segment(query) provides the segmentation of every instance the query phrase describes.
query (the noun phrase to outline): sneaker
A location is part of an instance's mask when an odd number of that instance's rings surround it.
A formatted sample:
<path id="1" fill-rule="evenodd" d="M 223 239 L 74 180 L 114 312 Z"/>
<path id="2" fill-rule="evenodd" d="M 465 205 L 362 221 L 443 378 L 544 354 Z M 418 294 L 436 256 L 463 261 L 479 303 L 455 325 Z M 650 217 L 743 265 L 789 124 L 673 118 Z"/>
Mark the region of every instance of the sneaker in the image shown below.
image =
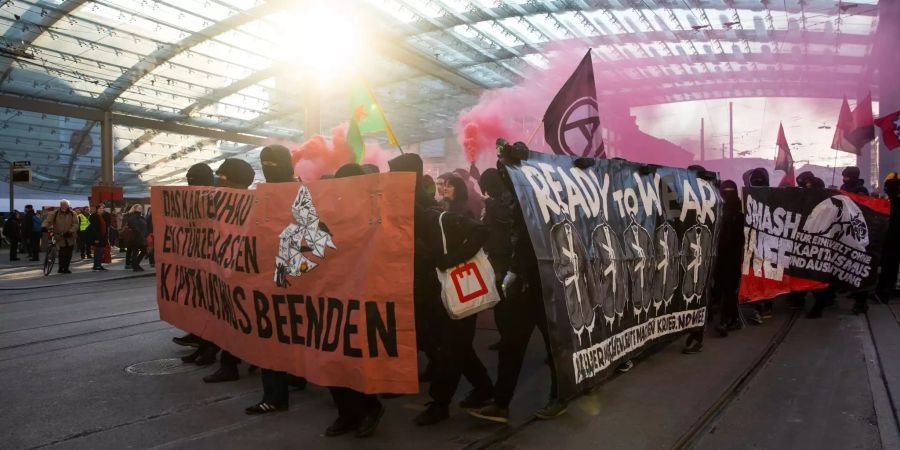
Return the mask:
<path id="1" fill-rule="evenodd" d="M 685 346 L 681 353 L 686 354 L 696 354 L 701 352 L 703 347 L 702 343 L 698 341 L 694 341 L 690 344 Z"/>
<path id="2" fill-rule="evenodd" d="M 616 371 L 620 373 L 626 373 L 630 371 L 634 366 L 634 364 L 633 360 L 628 360 L 622 364 L 618 367 L 617 367 Z"/>
<path id="3" fill-rule="evenodd" d="M 142 272 L 145 270 L 140 266 L 135 266 L 131 269 L 135 272 Z"/>
<path id="4" fill-rule="evenodd" d="M 536 411 L 534 414 L 538 419 L 547 420 L 561 416 L 567 412 L 567 404 L 561 400 L 553 398 L 544 407 Z"/>
<path id="5" fill-rule="evenodd" d="M 220 368 L 215 372 L 203 378 L 204 383 L 216 383 L 234 381 L 239 380 L 239 374 L 237 368 L 233 366 L 220 366 Z"/>
<path id="6" fill-rule="evenodd" d="M 493 397 L 492 393 L 489 391 L 480 391 L 477 389 L 473 389 L 467 396 L 466 398 L 459 403 L 459 407 L 463 409 L 480 409 L 490 404 Z"/>
<path id="7" fill-rule="evenodd" d="M 361 419 L 355 434 L 356 438 L 363 438 L 371 436 L 374 432 L 386 410 L 384 406 L 379 403 L 379 409 L 374 413 L 368 414 Z"/>
<path id="8" fill-rule="evenodd" d="M 325 436 L 331 437 L 338 436 L 357 430 L 358 426 L 358 420 L 348 419 L 343 417 L 339 417 L 325 430 Z"/>
<path id="9" fill-rule="evenodd" d="M 200 341 L 196 335 L 192 334 L 188 334 L 181 337 L 173 337 L 172 340 L 175 344 L 182 346 L 191 347 L 199 347 Z"/>
<path id="10" fill-rule="evenodd" d="M 288 405 L 280 405 L 272 404 L 265 402 L 261 402 L 257 404 L 246 408 L 245 409 L 245 413 L 249 415 L 254 415 L 270 413 L 288 411 Z"/>
<path id="11" fill-rule="evenodd" d="M 415 417 L 415 422 L 417 426 L 426 426 L 438 423 L 449 418 L 449 411 L 447 405 L 441 405 L 435 402 L 430 402 L 427 409 Z"/>
<path id="12" fill-rule="evenodd" d="M 504 408 L 494 403 L 491 404 L 480 409 L 467 411 L 469 415 L 476 418 L 493 422 L 507 424 L 509 421 L 509 408 Z"/>

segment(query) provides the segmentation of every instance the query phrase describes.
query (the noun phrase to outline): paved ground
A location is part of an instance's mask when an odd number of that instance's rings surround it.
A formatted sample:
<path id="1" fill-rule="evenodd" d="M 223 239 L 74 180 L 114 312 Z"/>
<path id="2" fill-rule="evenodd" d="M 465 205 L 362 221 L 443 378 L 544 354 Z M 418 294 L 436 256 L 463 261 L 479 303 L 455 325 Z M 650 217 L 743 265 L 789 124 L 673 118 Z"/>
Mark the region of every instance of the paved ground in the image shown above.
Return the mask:
<path id="1" fill-rule="evenodd" d="M 529 414 L 545 401 L 549 376 L 538 339 L 534 336 L 524 376 L 513 404 L 513 427 L 481 424 L 455 409 L 450 420 L 431 428 L 414 427 L 412 419 L 428 399 L 422 395 L 385 400 L 388 411 L 376 435 L 364 441 L 350 437 L 326 438 L 321 433 L 336 415 L 326 389 L 313 387 L 291 393 L 291 411 L 262 417 L 244 416 L 243 408 L 260 400 L 259 373 L 245 375 L 237 382 L 206 386 L 200 378 L 214 369 L 174 363 L 174 374 L 150 376 L 127 373 L 126 368 L 136 363 L 175 358 L 188 352 L 169 341 L 181 333 L 157 318 L 153 277 L 132 277 L 116 262 L 109 273 L 93 273 L 77 264 L 72 275 L 37 276 L 32 268 L 0 267 L 0 397 L 5 401 L 0 416 L 4 436 L 0 448 L 182 448 L 189 449 L 305 448 L 427 448 L 431 450 L 469 448 L 592 448 L 658 449 L 684 443 L 697 448 L 858 448 L 863 449 L 898 448 L 894 405 L 900 404 L 900 325 L 891 306 L 874 306 L 868 318 L 850 315 L 847 303 L 826 311 L 823 320 L 792 319 L 785 308 L 763 326 L 748 327 L 725 338 L 708 336 L 703 354 L 682 356 L 680 342 L 661 347 L 642 358 L 631 372 L 616 377 L 571 404 L 569 415 L 551 422 L 532 421 Z M 476 341 L 485 363 L 494 371 L 497 355 L 485 348 L 497 338 L 494 330 L 482 329 Z M 712 409 L 721 400 L 725 408 Z"/>

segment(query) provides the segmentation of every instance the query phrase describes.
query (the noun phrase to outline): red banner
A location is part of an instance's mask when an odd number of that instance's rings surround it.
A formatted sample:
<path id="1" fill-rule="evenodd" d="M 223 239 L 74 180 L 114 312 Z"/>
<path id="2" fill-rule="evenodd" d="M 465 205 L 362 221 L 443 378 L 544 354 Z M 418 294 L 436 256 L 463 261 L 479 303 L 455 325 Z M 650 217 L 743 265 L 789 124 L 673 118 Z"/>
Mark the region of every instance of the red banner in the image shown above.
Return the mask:
<path id="1" fill-rule="evenodd" d="M 260 184 L 256 190 L 197 187 L 154 187 L 152 191 L 158 302 L 162 320 L 207 339 L 252 364 L 301 376 L 318 385 L 348 387 L 367 393 L 414 393 L 418 391 L 412 286 L 413 263 L 413 174 L 377 174 L 307 183 Z"/>

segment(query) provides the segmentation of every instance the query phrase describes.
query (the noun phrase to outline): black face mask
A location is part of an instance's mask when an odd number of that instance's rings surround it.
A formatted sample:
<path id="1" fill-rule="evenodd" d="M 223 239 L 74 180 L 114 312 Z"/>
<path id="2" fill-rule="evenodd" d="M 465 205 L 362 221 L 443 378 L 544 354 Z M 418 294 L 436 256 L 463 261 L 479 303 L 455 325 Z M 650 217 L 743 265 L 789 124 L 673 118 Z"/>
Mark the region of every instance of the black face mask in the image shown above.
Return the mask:
<path id="1" fill-rule="evenodd" d="M 295 181 L 293 174 L 293 168 L 285 165 L 276 163 L 274 166 L 263 164 L 262 167 L 263 172 L 266 182 L 272 183 L 283 182 L 288 182 Z"/>

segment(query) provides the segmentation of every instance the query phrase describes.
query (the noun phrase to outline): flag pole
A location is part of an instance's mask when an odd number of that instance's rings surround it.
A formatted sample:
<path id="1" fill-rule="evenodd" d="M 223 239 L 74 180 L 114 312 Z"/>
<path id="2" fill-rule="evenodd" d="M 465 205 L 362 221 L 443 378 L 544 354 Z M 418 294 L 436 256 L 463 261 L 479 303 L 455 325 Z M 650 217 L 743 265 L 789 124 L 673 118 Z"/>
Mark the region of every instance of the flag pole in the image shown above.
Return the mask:
<path id="1" fill-rule="evenodd" d="M 833 186 L 835 186 L 834 182 L 835 182 L 836 167 L 837 163 L 838 151 L 839 150 L 835 149 L 835 156 L 833 166 L 833 170 L 831 184 Z"/>
<path id="2" fill-rule="evenodd" d="M 531 146 L 530 145 L 536 133 L 543 125 L 543 121 L 541 121 L 534 129 L 530 135 L 526 143 L 527 146 Z"/>
<path id="3" fill-rule="evenodd" d="M 405 154 L 404 150 L 403 150 L 401 145 L 400 145 L 398 141 L 397 146 L 397 147 L 400 151 L 402 156 L 404 154 Z"/>

